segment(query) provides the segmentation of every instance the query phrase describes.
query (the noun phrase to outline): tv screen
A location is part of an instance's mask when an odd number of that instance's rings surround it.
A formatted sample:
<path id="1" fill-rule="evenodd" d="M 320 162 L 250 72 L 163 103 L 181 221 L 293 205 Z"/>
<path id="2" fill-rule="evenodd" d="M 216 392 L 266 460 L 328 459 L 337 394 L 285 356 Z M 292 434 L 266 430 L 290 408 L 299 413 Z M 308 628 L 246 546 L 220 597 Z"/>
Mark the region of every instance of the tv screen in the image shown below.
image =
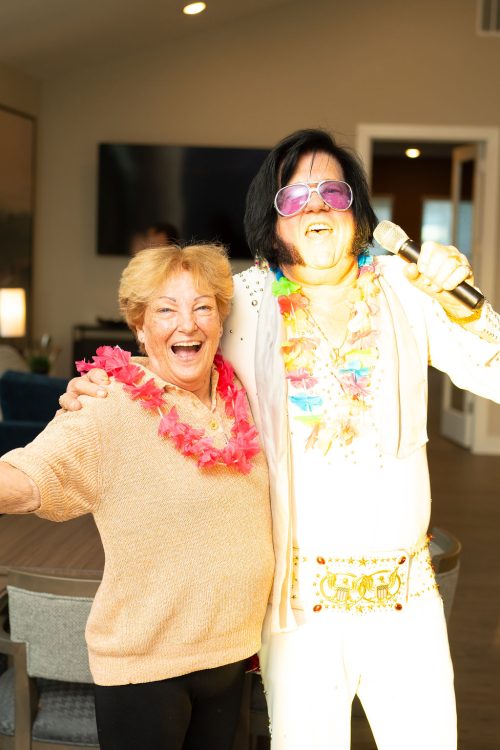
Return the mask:
<path id="1" fill-rule="evenodd" d="M 182 242 L 217 241 L 227 246 L 231 257 L 237 259 L 250 259 L 251 255 L 244 238 L 243 221 L 246 192 L 267 154 L 268 150 L 248 148 L 198 147 L 157 145 L 133 145 L 104 143 L 99 145 L 98 174 L 98 208 L 97 253 L 107 255 L 129 255 L 142 247 L 163 243 L 163 238 L 178 239 Z"/>

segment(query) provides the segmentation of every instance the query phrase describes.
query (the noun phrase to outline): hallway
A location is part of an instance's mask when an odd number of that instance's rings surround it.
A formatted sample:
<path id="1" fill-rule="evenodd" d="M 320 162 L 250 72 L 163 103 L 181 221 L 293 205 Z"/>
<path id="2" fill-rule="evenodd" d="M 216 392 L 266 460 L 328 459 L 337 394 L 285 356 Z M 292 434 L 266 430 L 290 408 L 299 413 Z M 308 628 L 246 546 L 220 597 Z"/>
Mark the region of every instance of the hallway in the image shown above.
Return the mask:
<path id="1" fill-rule="evenodd" d="M 429 460 L 433 493 L 432 524 L 451 530 L 462 542 L 461 570 L 450 625 L 450 643 L 455 666 L 459 727 L 459 750 L 498 750 L 500 746 L 500 482 L 500 456 L 475 456 L 437 435 L 434 403 L 439 404 L 439 394 L 432 391 L 430 396 L 429 427 L 431 438 L 429 446 Z"/>

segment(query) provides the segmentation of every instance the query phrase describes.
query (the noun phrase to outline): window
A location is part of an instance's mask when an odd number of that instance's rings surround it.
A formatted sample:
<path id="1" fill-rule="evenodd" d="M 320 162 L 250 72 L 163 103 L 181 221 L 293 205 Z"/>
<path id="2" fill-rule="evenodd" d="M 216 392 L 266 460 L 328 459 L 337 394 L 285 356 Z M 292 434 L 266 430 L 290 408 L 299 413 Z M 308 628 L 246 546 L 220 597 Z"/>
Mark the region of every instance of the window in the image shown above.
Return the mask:
<path id="1" fill-rule="evenodd" d="M 386 220 L 392 221 L 393 211 L 393 196 L 373 196 L 372 201 L 372 206 L 379 222 Z M 375 240 L 374 240 L 372 245 L 368 249 L 372 255 L 385 255 L 389 253 Z"/>
<path id="2" fill-rule="evenodd" d="M 421 242 L 431 240 L 447 245 L 452 243 L 452 206 L 451 201 L 442 199 L 423 199 L 422 215 Z M 456 243 L 457 247 L 466 255 L 470 257 L 472 249 L 471 243 L 472 231 L 472 201 L 460 201 L 458 209 L 458 221 Z"/>

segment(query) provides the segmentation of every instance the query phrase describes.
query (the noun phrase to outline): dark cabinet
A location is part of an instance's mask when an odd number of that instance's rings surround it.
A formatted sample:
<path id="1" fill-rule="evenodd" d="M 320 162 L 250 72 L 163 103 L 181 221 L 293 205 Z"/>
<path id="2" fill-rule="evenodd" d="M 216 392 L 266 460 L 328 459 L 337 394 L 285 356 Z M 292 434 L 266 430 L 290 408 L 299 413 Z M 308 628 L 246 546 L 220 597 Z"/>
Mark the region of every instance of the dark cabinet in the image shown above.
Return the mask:
<path id="1" fill-rule="evenodd" d="M 123 349 L 129 351 L 135 356 L 141 354 L 138 348 L 136 340 L 131 331 L 124 324 L 123 326 L 115 325 L 107 327 L 103 325 L 81 325 L 73 326 L 73 361 L 85 359 L 92 362 L 92 357 L 95 353 L 97 348 L 104 345 L 114 346 L 118 345 Z"/>

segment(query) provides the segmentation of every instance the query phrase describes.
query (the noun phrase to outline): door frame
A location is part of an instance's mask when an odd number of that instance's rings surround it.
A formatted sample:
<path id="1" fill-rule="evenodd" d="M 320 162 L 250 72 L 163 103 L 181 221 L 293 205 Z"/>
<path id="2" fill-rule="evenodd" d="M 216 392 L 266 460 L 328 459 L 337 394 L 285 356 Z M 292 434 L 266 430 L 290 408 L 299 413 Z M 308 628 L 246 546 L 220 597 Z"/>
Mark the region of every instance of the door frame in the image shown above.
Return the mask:
<path id="1" fill-rule="evenodd" d="M 495 250 L 498 240 L 498 222 L 497 217 L 499 206 L 498 191 L 499 187 L 500 129 L 491 127 L 440 125 L 404 125 L 377 123 L 362 123 L 357 126 L 356 135 L 356 149 L 365 167 L 369 185 L 371 185 L 372 171 L 373 140 L 390 140 L 441 141 L 461 143 L 482 143 L 484 150 L 483 172 L 484 202 L 479 214 L 478 232 L 481 264 L 476 282 L 489 300 L 496 300 L 496 263 Z M 471 452 L 481 454 L 500 455 L 500 435 L 489 432 L 489 416 L 490 404 L 486 399 L 474 397 Z"/>
<path id="2" fill-rule="evenodd" d="M 482 195 L 484 191 L 483 180 L 483 143 L 468 143 L 464 145 L 454 146 L 451 152 L 451 194 L 452 214 L 451 243 L 465 252 L 476 273 L 480 278 L 480 257 L 478 257 L 478 209 L 481 205 Z M 472 442 L 475 401 L 474 397 L 469 391 L 461 391 L 453 384 L 449 377 L 443 377 L 440 428 L 442 436 L 447 438 L 467 449 L 471 448 Z M 470 233 L 467 239 L 467 249 L 462 248 L 458 235 L 464 164 L 473 164 L 473 176 L 471 202 L 472 207 Z M 458 391 L 462 394 L 460 407 L 454 403 L 454 394 Z"/>

